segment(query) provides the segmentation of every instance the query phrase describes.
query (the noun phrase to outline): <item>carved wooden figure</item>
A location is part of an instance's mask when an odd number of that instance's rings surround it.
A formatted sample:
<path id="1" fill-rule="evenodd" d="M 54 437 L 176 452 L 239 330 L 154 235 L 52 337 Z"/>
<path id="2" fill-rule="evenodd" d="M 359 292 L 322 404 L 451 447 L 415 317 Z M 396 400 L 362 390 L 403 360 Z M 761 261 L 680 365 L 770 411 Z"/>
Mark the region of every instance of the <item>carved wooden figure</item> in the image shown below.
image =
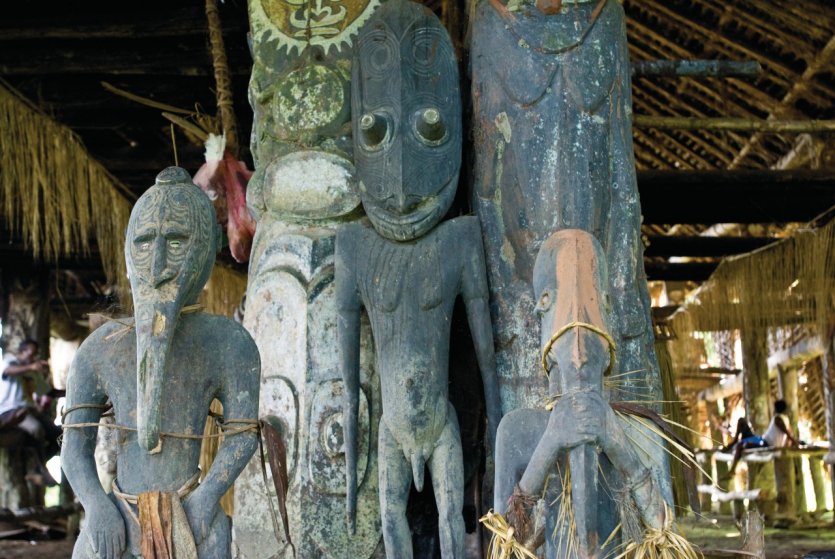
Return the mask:
<path id="1" fill-rule="evenodd" d="M 505 410 L 536 404 L 544 394 L 531 389 L 545 386 L 535 377 L 537 348 L 530 290 L 534 260 L 540 246 L 552 232 L 569 227 L 591 232 L 602 245 L 606 258 L 613 322 L 611 334 L 617 343 L 619 377 L 627 399 L 661 400 L 660 382 L 654 350 L 640 236 L 640 209 L 632 148 L 630 75 L 623 10 L 617 0 L 579 0 L 568 2 L 541 0 L 484 0 L 475 9 L 471 54 L 476 152 L 474 204 L 483 229 L 497 345 L 497 364 Z"/>
<path id="2" fill-rule="evenodd" d="M 615 367 L 615 343 L 611 335 L 612 315 L 607 302 L 606 261 L 600 244 L 591 234 L 581 230 L 564 230 L 554 234 L 543 243 L 535 263 L 533 280 L 541 329 L 541 369 L 549 379 L 550 409 L 522 409 L 511 412 L 501 421 L 498 434 L 494 510 L 508 513 L 508 518 L 516 525 L 518 537 L 530 550 L 546 543 L 546 558 L 594 558 L 603 556 L 602 546 L 617 523 L 599 490 L 600 482 L 604 480 L 610 492 L 624 488 L 623 498 L 632 499 L 645 526 L 658 529 L 663 528 L 667 519 L 665 502 L 651 468 L 645 466 L 603 393 L 603 378 Z M 561 492 L 558 466 L 570 468 L 571 514 L 575 520 L 577 549 L 570 549 L 569 526 L 556 522 L 558 517 L 566 518 L 565 501 L 553 497 Z M 544 496 L 546 522 L 531 523 L 539 529 L 528 529 L 522 517 L 527 506 Z"/>
<path id="3" fill-rule="evenodd" d="M 254 337 L 263 357 L 261 411 L 279 417 L 287 450 L 288 479 L 287 517 L 298 556 L 328 559 L 380 557 L 382 548 L 377 483 L 376 441 L 380 410 L 379 383 L 373 365 L 373 346 L 367 320 L 363 321 L 361 348 L 361 388 L 358 431 L 360 451 L 357 531 L 351 535 L 344 522 L 345 456 L 342 447 L 342 382 L 336 351 L 336 308 L 333 270 L 336 227 L 362 217 L 352 153 L 350 80 L 353 43 L 360 27 L 380 4 L 380 0 L 248 0 L 253 63 L 248 95 L 254 114 L 251 148 L 256 169 L 247 188 L 247 203 L 257 222 L 250 263 L 244 325 Z M 291 559 L 290 546 L 277 550 L 267 512 L 271 495 L 263 491 L 259 460 L 251 460 L 235 487 L 235 541 L 241 559 Z"/>
<path id="4" fill-rule="evenodd" d="M 460 436 L 455 412 L 448 399 L 449 326 L 456 297 L 463 296 L 483 378 L 491 443 L 501 414 L 495 370 L 485 271 L 479 229 L 475 218 L 462 217 L 439 224 L 454 198 L 460 167 L 462 132 L 457 66 L 450 38 L 435 16 L 425 8 L 405 0 L 392 0 L 379 9 L 359 33 L 353 69 L 353 112 L 355 155 L 362 201 L 371 223 L 342 226 L 337 235 L 336 268 L 339 346 L 346 391 L 345 437 L 348 467 L 348 522 L 354 522 L 356 492 L 359 322 L 362 306 L 368 311 L 374 338 L 383 405 L 378 441 L 380 502 L 387 558 L 412 558 L 412 540 L 405 512 L 411 485 L 423 491 L 425 465 L 429 470 L 438 506 L 441 549 L 444 559 L 463 558 L 464 528 L 462 514 L 464 483 Z"/>
<path id="5" fill-rule="evenodd" d="M 257 447 L 255 428 L 258 410 L 260 364 L 257 348 L 248 333 L 231 319 L 201 313 L 194 305 L 210 274 L 219 240 L 213 205 L 182 168 L 170 167 L 159 174 L 155 184 L 136 202 L 128 227 L 125 252 L 135 308 L 135 321 L 113 321 L 97 329 L 79 348 L 69 374 L 62 467 L 86 511 L 87 523 L 76 544 L 73 557 L 109 559 L 135 557 L 166 557 L 231 558 L 230 523 L 218 504 Z M 112 493 L 105 494 L 97 476 L 94 455 L 98 422 L 107 401 L 111 401 L 118 433 L 117 476 Z M 220 400 L 230 429 L 202 483 L 197 483 L 202 433 L 212 399 Z"/>

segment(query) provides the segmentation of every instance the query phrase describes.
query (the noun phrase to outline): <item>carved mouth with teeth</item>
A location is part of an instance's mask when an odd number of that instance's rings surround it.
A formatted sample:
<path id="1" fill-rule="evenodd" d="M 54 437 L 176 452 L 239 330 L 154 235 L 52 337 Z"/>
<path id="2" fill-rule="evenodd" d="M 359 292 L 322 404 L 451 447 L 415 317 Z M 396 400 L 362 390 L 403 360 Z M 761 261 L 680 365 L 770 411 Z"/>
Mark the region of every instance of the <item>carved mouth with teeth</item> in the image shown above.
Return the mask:
<path id="1" fill-rule="evenodd" d="M 366 199 L 363 204 L 367 214 L 377 232 L 388 239 L 399 241 L 406 241 L 415 239 L 423 235 L 433 228 L 443 217 L 450 207 L 454 199 L 458 180 L 458 173 L 455 173 L 450 179 L 435 195 L 427 197 L 416 206 L 412 211 L 404 215 L 395 214 L 382 207 L 379 202 Z"/>

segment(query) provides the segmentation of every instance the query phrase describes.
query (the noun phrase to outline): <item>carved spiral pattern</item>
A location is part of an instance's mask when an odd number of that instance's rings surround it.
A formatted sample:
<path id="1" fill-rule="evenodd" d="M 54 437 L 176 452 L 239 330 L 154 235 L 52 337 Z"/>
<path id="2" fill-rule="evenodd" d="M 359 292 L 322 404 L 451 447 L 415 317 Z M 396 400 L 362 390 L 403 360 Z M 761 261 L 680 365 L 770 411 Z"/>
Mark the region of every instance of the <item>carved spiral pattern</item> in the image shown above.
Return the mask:
<path id="1" fill-rule="evenodd" d="M 369 79 L 386 79 L 394 69 L 399 67 L 399 45 L 394 37 L 383 28 L 377 28 L 364 35 L 359 44 L 359 59 L 363 61 L 362 68 L 364 76 Z"/>
<path id="2" fill-rule="evenodd" d="M 403 42 L 411 42 L 411 48 L 406 50 L 407 62 L 412 72 L 419 78 L 424 78 L 436 75 L 448 75 L 450 59 L 454 60 L 454 56 L 451 56 L 450 46 L 443 29 L 436 27 L 420 27 L 411 32 L 411 36 Z"/>

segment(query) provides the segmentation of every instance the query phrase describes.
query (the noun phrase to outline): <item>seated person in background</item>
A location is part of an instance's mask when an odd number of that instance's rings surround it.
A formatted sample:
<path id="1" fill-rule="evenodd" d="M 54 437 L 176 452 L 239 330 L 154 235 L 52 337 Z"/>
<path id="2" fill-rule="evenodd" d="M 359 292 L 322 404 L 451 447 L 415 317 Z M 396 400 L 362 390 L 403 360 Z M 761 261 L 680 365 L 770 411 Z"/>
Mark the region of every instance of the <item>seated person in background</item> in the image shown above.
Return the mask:
<path id="1" fill-rule="evenodd" d="M 720 450 L 727 452 L 733 450 L 734 457 L 729 472 L 726 477 L 732 476 L 744 450 L 752 448 L 760 448 L 768 446 L 764 439 L 754 433 L 750 425 L 745 417 L 740 417 L 738 421 L 735 434 L 731 442 Z"/>
<path id="2" fill-rule="evenodd" d="M 38 345 L 35 340 L 24 340 L 19 346 L 17 353 L 5 355 L 0 366 L 0 423 L 0 427 L 16 428 L 25 432 L 32 440 L 32 448 L 35 460 L 35 467 L 27 476 L 36 482 L 41 481 L 51 485 L 56 483 L 45 468 L 45 462 L 59 451 L 58 439 L 61 429 L 43 412 L 48 409 L 51 403 L 48 396 L 39 396 L 36 403 L 32 401 L 31 396 L 24 387 L 27 379 L 37 380 L 37 376 L 46 377 L 49 373 L 48 361 L 37 359 Z"/>
<path id="3" fill-rule="evenodd" d="M 775 448 L 785 447 L 787 441 L 793 446 L 798 446 L 803 443 L 793 437 L 789 424 L 789 419 L 785 413 L 788 408 L 787 404 L 783 399 L 775 401 L 774 413 L 765 434 L 761 437 L 755 434 L 744 417 L 739 418 L 735 438 L 722 450 L 729 450 L 733 447 L 734 457 L 728 475 L 732 475 L 745 449 L 770 447 Z"/>
<path id="4" fill-rule="evenodd" d="M 774 448 L 778 448 L 787 446 L 787 442 L 794 446 L 798 446 L 802 444 L 798 439 L 794 438 L 789 425 L 790 422 L 786 412 L 788 408 L 787 403 L 782 399 L 776 401 L 774 405 L 774 414 L 766 431 L 762 437 L 768 446 Z"/>

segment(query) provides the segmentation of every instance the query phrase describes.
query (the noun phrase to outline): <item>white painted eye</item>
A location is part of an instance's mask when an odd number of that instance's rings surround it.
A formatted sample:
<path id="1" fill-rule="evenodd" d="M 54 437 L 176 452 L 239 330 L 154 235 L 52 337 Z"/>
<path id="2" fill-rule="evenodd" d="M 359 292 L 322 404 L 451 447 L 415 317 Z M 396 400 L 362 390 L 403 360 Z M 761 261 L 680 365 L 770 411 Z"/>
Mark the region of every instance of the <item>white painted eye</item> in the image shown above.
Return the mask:
<path id="1" fill-rule="evenodd" d="M 146 251 L 150 249 L 151 243 L 148 241 L 144 241 L 139 244 L 139 249 L 143 251 Z"/>
<path id="2" fill-rule="evenodd" d="M 535 308 L 535 313 L 541 314 L 549 310 L 551 306 L 551 296 L 550 292 L 546 289 L 541 295 L 537 304 Z"/>
<path id="3" fill-rule="evenodd" d="M 170 240 L 169 239 L 168 244 L 170 248 L 178 248 L 182 245 L 180 240 L 173 239 L 175 240 Z"/>
<path id="4" fill-rule="evenodd" d="M 379 149 L 386 137 L 388 130 L 388 124 L 385 117 L 371 113 L 366 113 L 360 118 L 359 125 L 360 129 L 359 133 L 362 146 L 367 149 L 374 150 Z"/>
<path id="5" fill-rule="evenodd" d="M 448 136 L 447 131 L 440 112 L 437 108 L 431 107 L 416 112 L 414 128 L 417 136 L 423 143 L 431 146 L 440 145 Z"/>

